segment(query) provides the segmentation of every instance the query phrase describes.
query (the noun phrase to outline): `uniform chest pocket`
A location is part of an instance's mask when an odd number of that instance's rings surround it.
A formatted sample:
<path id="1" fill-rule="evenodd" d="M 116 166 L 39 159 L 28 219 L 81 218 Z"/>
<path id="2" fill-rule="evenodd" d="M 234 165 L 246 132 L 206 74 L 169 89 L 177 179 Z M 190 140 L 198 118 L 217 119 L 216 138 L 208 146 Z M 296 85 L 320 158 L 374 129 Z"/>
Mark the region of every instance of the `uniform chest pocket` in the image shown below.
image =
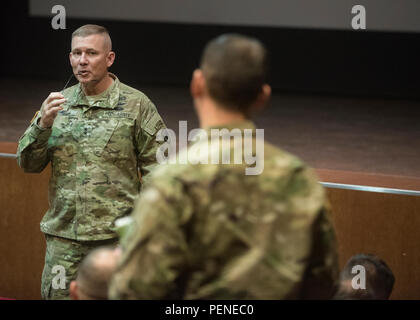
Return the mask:
<path id="1" fill-rule="evenodd" d="M 84 135 L 88 150 L 91 149 L 96 156 L 101 157 L 115 131 L 118 126 L 119 120 L 110 118 L 112 119 L 104 119 L 91 123 L 85 124 L 80 134 Z"/>
<path id="2" fill-rule="evenodd" d="M 76 141 L 73 136 L 74 126 L 77 121 L 76 117 L 63 116 L 59 114 L 55 120 L 52 129 L 51 135 L 48 141 L 48 148 L 52 151 L 58 149 L 60 150 L 69 145 L 74 145 Z"/>
<path id="3" fill-rule="evenodd" d="M 110 160 L 115 161 L 113 160 L 119 159 L 119 161 L 123 161 L 125 159 L 132 158 L 134 154 L 134 145 L 133 141 L 134 131 L 134 120 L 130 119 L 118 119 L 118 122 L 103 151 L 101 155 L 104 159 Z"/>
<path id="4" fill-rule="evenodd" d="M 77 141 L 75 141 L 72 133 L 73 131 L 73 126 L 77 119 L 77 118 L 66 116 L 59 114 L 55 120 L 52 129 L 51 135 L 48 141 L 48 149 L 49 155 L 51 159 L 54 172 L 61 172 L 59 173 L 67 172 L 71 166 L 73 162 L 73 156 L 77 153 L 78 147 Z"/>

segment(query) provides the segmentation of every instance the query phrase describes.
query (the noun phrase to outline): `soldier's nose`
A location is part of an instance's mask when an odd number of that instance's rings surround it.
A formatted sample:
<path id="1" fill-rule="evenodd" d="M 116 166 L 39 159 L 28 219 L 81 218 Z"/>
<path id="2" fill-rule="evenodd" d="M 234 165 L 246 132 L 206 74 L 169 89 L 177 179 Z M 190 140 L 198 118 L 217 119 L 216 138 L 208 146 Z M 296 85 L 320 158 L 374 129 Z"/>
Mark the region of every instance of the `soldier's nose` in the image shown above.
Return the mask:
<path id="1" fill-rule="evenodd" d="M 85 54 L 83 53 L 80 57 L 79 63 L 82 65 L 84 65 L 88 63 L 88 61 Z"/>

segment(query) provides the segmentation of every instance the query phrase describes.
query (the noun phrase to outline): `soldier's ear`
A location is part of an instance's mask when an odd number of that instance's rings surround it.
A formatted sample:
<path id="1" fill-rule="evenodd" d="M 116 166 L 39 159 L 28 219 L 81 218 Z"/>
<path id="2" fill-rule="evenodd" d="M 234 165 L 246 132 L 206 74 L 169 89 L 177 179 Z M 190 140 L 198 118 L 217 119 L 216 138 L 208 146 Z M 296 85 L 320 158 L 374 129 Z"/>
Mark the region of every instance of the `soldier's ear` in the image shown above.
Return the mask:
<path id="1" fill-rule="evenodd" d="M 271 96 L 271 88 L 268 84 L 264 84 L 262 87 L 260 92 L 257 97 L 255 101 L 250 107 L 248 111 L 252 118 L 255 114 L 257 114 L 263 110 L 269 100 Z"/>
<path id="2" fill-rule="evenodd" d="M 206 82 L 203 73 L 201 69 L 197 69 L 193 71 L 192 79 L 190 85 L 190 92 L 192 97 L 195 98 L 200 98 L 206 91 Z"/>
<path id="3" fill-rule="evenodd" d="M 69 290 L 70 296 L 71 299 L 74 300 L 79 300 L 78 294 L 77 291 L 77 283 L 74 279 L 73 281 L 71 281 Z"/>
<path id="4" fill-rule="evenodd" d="M 262 87 L 261 93 L 259 95 L 258 99 L 260 104 L 265 105 L 269 100 L 271 96 L 271 89 L 270 85 L 266 84 L 265 83 Z"/>
<path id="5" fill-rule="evenodd" d="M 262 87 L 260 92 L 257 97 L 255 104 L 255 106 L 257 110 L 258 111 L 263 109 L 269 100 L 271 96 L 271 88 L 268 84 L 264 84 Z"/>
<path id="6" fill-rule="evenodd" d="M 111 51 L 110 51 L 107 56 L 107 66 L 108 68 L 111 67 L 114 62 L 115 58 L 115 52 Z"/>

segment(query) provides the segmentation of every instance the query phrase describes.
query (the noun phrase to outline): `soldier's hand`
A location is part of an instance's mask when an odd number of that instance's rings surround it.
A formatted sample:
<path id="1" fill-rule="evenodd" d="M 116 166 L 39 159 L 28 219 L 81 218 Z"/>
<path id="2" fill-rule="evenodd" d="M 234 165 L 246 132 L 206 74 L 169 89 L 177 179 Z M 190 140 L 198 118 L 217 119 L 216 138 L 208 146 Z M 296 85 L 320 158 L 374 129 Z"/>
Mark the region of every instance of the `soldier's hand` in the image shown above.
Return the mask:
<path id="1" fill-rule="evenodd" d="M 39 124 L 42 128 L 48 128 L 52 126 L 58 112 L 63 109 L 62 105 L 66 100 L 63 95 L 59 92 L 52 92 L 43 103 L 43 107 L 42 109 L 41 116 Z"/>

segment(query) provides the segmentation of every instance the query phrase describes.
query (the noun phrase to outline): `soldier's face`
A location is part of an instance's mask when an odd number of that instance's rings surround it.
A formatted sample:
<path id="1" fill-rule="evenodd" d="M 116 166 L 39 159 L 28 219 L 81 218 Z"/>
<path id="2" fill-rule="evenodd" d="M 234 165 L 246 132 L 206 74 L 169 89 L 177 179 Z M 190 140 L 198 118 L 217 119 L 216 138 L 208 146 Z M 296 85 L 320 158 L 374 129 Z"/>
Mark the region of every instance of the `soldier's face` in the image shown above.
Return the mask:
<path id="1" fill-rule="evenodd" d="M 108 69 L 113 63 L 115 57 L 115 53 L 109 50 L 106 44 L 104 36 L 100 34 L 95 34 L 90 36 L 82 37 L 77 36 L 72 39 L 72 50 L 70 54 L 70 62 L 73 69 L 73 72 L 80 83 L 84 84 L 100 82 L 108 73 Z"/>

